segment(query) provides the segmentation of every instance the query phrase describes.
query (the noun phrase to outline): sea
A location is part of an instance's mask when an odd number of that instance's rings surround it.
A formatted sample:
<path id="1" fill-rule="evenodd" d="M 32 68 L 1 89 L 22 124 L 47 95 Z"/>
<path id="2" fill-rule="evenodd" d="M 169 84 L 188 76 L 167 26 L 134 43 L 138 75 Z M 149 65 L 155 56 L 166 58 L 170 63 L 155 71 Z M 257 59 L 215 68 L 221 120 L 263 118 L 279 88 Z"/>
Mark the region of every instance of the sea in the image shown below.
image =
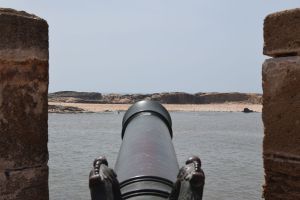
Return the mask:
<path id="1" fill-rule="evenodd" d="M 191 155 L 196 155 L 200 157 L 202 161 L 202 167 L 206 176 L 203 199 L 212 200 L 246 200 L 261 199 L 264 180 L 262 153 L 263 127 L 260 113 L 220 112 L 170 112 L 173 123 L 173 142 L 178 159 L 179 165 L 182 166 L 187 158 Z M 121 123 L 124 112 L 109 112 L 105 113 L 58 114 L 49 114 L 49 141 L 48 145 L 49 153 L 49 191 L 51 200 L 63 200 L 67 199 L 78 200 L 89 200 L 90 196 L 88 184 L 88 176 L 91 169 L 93 160 L 101 155 L 105 155 L 109 161 L 109 166 L 113 168 L 117 157 L 121 142 Z"/>

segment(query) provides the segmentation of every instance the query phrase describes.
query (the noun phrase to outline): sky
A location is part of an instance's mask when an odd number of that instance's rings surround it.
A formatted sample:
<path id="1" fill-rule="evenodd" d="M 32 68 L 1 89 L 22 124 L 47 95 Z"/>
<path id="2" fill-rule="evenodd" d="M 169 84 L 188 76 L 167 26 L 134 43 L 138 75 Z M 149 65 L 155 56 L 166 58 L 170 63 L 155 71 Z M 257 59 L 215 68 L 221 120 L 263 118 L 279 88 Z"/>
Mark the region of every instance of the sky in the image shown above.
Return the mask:
<path id="1" fill-rule="evenodd" d="M 50 79 L 49 92 L 65 90 L 103 92 L 101 93 L 143 93 L 179 91 L 192 93 L 201 92 L 262 92 L 261 79 L 261 65 L 267 57 L 262 55 L 263 43 L 263 21 L 268 14 L 278 11 L 299 7 L 300 0 L 253 0 L 249 1 L 237 0 L 118 0 L 91 0 L 87 1 L 69 0 L 0 0 L 0 7 L 7 7 L 32 13 L 47 20 L 49 27 L 49 51 L 50 55 L 49 66 Z"/>

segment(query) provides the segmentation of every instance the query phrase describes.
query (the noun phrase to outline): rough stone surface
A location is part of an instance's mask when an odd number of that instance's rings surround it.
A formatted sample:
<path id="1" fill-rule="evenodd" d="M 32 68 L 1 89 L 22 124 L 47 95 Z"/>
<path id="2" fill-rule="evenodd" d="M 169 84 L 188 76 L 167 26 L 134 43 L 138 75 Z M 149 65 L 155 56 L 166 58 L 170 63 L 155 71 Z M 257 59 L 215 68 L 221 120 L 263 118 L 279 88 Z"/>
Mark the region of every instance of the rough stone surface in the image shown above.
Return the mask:
<path id="1" fill-rule="evenodd" d="M 195 103 L 195 98 L 196 100 L 195 95 L 182 92 L 173 92 L 169 93 L 160 93 L 154 94 L 151 96 L 151 100 L 158 101 L 162 103 L 173 104 L 191 104 Z"/>
<path id="2" fill-rule="evenodd" d="M 0 183 L 6 183 L 4 184 L 0 184 L 0 200 L 22 200 L 26 199 L 31 200 L 48 200 L 48 167 L 46 166 L 42 167 L 38 167 L 25 169 L 23 168 L 9 171 L 8 169 L 5 173 L 0 173 Z"/>
<path id="3" fill-rule="evenodd" d="M 300 8 L 288 10 L 268 15 L 265 19 L 264 24 L 264 49 L 263 51 L 265 55 L 276 57 L 290 55 L 300 55 Z"/>
<path id="4" fill-rule="evenodd" d="M 27 61 L 14 63 L 12 62 L 0 62 L 0 128 L 0 169 L 20 167 L 25 167 L 39 165 L 43 163 L 47 163 L 48 158 L 47 149 L 47 114 L 48 110 L 47 106 L 48 76 L 48 63 L 44 61 L 29 60 Z"/>
<path id="5" fill-rule="evenodd" d="M 216 103 L 220 103 L 239 102 L 243 102 L 256 104 L 260 104 L 262 103 L 262 99 L 260 94 L 250 93 L 239 93 L 235 92 L 237 93 L 199 93 L 195 95 L 196 97 L 196 103 L 203 104 Z"/>
<path id="6" fill-rule="evenodd" d="M 46 21 L 34 15 L 29 14 L 23 11 L 16 11 L 12 9 L 6 9 L 0 8 L 0 55 L 2 60 L 8 60 L 21 61 L 31 59 L 48 60 L 48 25 Z"/>
<path id="7" fill-rule="evenodd" d="M 76 107 L 70 106 L 54 105 L 48 105 L 48 112 L 51 113 L 79 113 L 88 112 L 83 109 Z"/>
<path id="8" fill-rule="evenodd" d="M 293 200 L 300 199 L 300 157 L 297 158 L 279 155 L 273 155 L 264 155 L 264 164 L 266 176 L 265 177 L 266 181 L 266 185 L 264 187 L 264 196 L 266 200 Z"/>
<path id="9" fill-rule="evenodd" d="M 282 152 L 294 155 L 300 155 L 300 81 L 300 57 L 286 57 L 282 58 L 267 59 L 263 65 L 263 88 L 264 92 L 263 97 L 263 119 L 265 127 L 264 150 L 266 152 Z"/>
<path id="10" fill-rule="evenodd" d="M 18 199 L 28 200 L 35 199 L 48 199 L 48 154 L 47 145 L 48 137 L 47 133 L 48 107 L 47 97 L 48 89 L 48 26 L 46 21 L 24 12 L 20 12 L 10 9 L 0 9 L 0 38 L 1 42 L 0 47 L 0 199 L 7 199 L 5 200 Z"/>
<path id="11" fill-rule="evenodd" d="M 263 120 L 265 128 L 265 134 L 263 143 L 264 165 L 266 177 L 265 178 L 266 183 L 264 187 L 264 195 L 265 199 L 270 200 L 285 199 L 289 200 L 296 199 L 300 199 L 300 125 L 300 57 L 298 56 L 291 57 L 275 58 L 266 60 L 263 66 L 262 74 L 263 78 Z"/>

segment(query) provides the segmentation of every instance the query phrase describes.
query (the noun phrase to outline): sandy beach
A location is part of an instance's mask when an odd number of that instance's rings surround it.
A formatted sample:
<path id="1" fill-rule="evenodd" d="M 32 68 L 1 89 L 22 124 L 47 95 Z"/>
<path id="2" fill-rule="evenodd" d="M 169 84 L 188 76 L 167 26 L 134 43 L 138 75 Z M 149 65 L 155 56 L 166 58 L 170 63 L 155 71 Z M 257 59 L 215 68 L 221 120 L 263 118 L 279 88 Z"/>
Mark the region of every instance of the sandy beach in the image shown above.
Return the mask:
<path id="1" fill-rule="evenodd" d="M 227 103 L 223 104 L 164 104 L 164 105 L 168 111 L 178 111 L 197 112 L 201 111 L 222 112 L 239 112 L 243 111 L 244 108 L 248 108 L 256 112 L 262 112 L 262 105 L 258 104 L 254 104 L 234 103 Z M 132 105 L 130 104 L 98 104 L 76 103 L 71 103 L 53 102 L 49 102 L 49 105 L 68 106 L 77 107 L 82 109 L 88 112 L 97 112 L 118 111 L 125 111 Z"/>

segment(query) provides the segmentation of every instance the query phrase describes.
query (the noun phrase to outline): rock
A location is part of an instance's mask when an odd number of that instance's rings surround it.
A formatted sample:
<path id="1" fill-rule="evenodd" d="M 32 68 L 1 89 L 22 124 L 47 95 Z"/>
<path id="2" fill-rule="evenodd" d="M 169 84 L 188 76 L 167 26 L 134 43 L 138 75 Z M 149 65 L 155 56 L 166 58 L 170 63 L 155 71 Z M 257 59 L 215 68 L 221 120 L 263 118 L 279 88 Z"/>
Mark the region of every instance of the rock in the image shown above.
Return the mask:
<path id="1" fill-rule="evenodd" d="M 169 93 L 158 93 L 154 94 L 151 96 L 151 100 L 158 101 L 161 103 L 170 104 L 194 104 L 195 102 L 195 98 L 193 94 L 190 94 L 182 92 L 173 92 Z"/>
<path id="2" fill-rule="evenodd" d="M 262 98 L 260 94 L 256 94 L 238 93 L 198 93 L 194 95 L 196 96 L 195 103 L 200 104 L 222 103 L 236 102 L 241 103 L 243 102 L 246 103 L 261 104 L 262 100 Z"/>
<path id="3" fill-rule="evenodd" d="M 124 97 L 126 98 L 122 98 L 117 102 L 120 104 L 128 104 L 132 103 L 133 100 L 129 98 Z"/>
<path id="4" fill-rule="evenodd" d="M 264 46 L 263 53 L 270 56 L 274 57 L 292 55 L 299 55 L 300 49 L 300 9 L 298 8 L 296 9 L 288 10 L 268 15 L 265 19 L 264 24 Z"/>
<path id="5" fill-rule="evenodd" d="M 244 108 L 243 111 L 245 113 L 250 113 L 254 112 L 254 111 L 248 108 Z"/>
<path id="6" fill-rule="evenodd" d="M 70 106 L 54 105 L 48 105 L 48 112 L 51 113 L 81 113 L 86 112 L 85 110 L 77 107 Z"/>
<path id="7" fill-rule="evenodd" d="M 103 101 L 104 103 L 113 104 L 132 104 L 138 101 L 143 100 L 149 98 L 150 95 L 146 94 L 126 94 L 124 95 L 112 93 L 103 96 Z"/>
<path id="8" fill-rule="evenodd" d="M 0 15 L 0 104 L 0 193 L 1 199 L 10 200 L 17 200 L 48 199 L 48 151 L 47 147 L 48 137 L 48 116 L 47 107 L 48 101 L 47 97 L 48 89 L 48 25 L 46 21 L 34 15 L 9 9 L 4 9 L 0 8 Z"/>
<path id="9" fill-rule="evenodd" d="M 85 92 L 67 91 L 59 91 L 61 92 L 50 93 L 48 96 L 50 102 L 59 102 L 78 103 L 101 103 L 103 98 L 101 93 L 91 92 Z"/>

